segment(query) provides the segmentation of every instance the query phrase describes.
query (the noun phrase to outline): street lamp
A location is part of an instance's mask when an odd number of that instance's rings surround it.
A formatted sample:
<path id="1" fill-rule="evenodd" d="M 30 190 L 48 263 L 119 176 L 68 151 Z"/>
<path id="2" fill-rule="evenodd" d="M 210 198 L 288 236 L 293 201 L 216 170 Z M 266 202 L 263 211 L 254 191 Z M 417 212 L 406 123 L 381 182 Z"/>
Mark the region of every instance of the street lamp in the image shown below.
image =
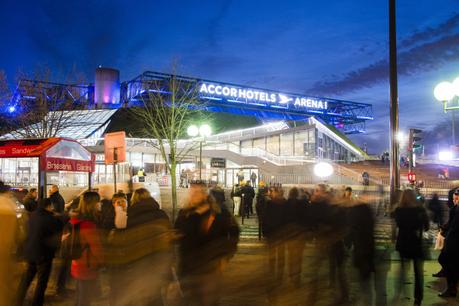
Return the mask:
<path id="1" fill-rule="evenodd" d="M 192 125 L 188 127 L 187 132 L 187 134 L 191 137 L 195 137 L 199 135 L 200 137 L 199 142 L 200 146 L 199 159 L 199 179 L 202 180 L 202 144 L 206 137 L 208 137 L 211 135 L 212 131 L 211 127 L 207 124 L 203 124 L 200 126 Z"/>
<path id="2" fill-rule="evenodd" d="M 456 78 L 452 83 L 448 82 L 442 82 L 437 85 L 434 90 L 434 95 L 437 100 L 443 103 L 444 112 L 451 111 L 452 115 L 452 144 L 455 145 L 455 120 L 454 111 L 459 108 L 459 106 L 448 106 L 448 102 L 455 98 L 459 97 L 459 78 Z"/>

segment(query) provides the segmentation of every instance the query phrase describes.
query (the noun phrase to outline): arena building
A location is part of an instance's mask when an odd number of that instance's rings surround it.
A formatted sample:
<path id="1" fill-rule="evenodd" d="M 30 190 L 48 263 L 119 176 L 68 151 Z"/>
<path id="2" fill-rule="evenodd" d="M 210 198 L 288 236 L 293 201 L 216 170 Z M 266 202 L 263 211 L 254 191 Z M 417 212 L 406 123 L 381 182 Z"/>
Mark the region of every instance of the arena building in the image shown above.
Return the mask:
<path id="1" fill-rule="evenodd" d="M 187 77 L 177 76 L 182 81 L 196 89 L 199 99 L 198 108 L 206 111 L 256 118 L 260 124 L 247 128 L 234 127 L 228 131 L 215 133 L 202 142 L 201 161 L 198 160 L 198 149 L 192 150 L 181 162 L 176 171 L 186 173 L 189 179 L 195 178 L 200 167 L 203 178 L 231 186 L 236 182 L 236 173 L 242 169 L 247 180 L 254 172 L 259 179 L 266 180 L 281 173 L 304 175 L 310 172 L 309 166 L 320 160 L 326 160 L 336 163 L 358 161 L 368 158 L 366 153 L 353 143 L 345 134 L 364 133 L 366 121 L 373 120 L 372 106 L 368 104 L 321 97 L 317 97 Z M 51 97 L 54 92 L 63 92 L 66 98 L 83 107 L 77 110 L 62 112 L 67 119 L 66 127 L 58 131 L 58 137 L 75 139 L 95 155 L 96 166 L 92 178 L 94 184 L 113 182 L 113 169 L 104 163 L 104 145 L 102 136 L 113 129 L 112 118 L 127 108 L 138 105 L 139 100 L 145 99 L 147 92 L 159 90 L 151 84 L 166 83 L 173 75 L 154 72 L 146 72 L 130 81 L 120 82 L 118 70 L 98 67 L 94 84 L 76 85 L 50 83 L 37 80 L 20 80 L 10 105 L 4 111 L 12 115 L 19 110 L 16 104 L 22 100 L 34 101 L 34 88 L 39 88 Z M 141 168 L 145 169 L 148 180 L 154 180 L 163 185 L 168 185 L 168 178 L 160 152 L 150 144 L 156 140 L 128 137 L 127 141 L 127 162 L 118 166 L 118 181 L 129 181 Z M 10 174 L 24 172 L 19 163 L 2 161 L 0 178 L 10 183 L 27 185 L 27 182 L 20 182 Z M 24 134 L 17 130 L 2 136 L 3 140 L 19 138 Z M 62 184 L 83 184 L 82 180 L 73 180 L 63 177 Z M 184 147 L 197 139 L 184 139 L 178 143 Z M 166 84 L 160 93 L 170 95 Z M 63 176 L 50 174 L 54 178 Z M 66 177 L 73 174 L 66 171 Z M 8 177 L 3 177 L 3 173 L 8 173 Z"/>

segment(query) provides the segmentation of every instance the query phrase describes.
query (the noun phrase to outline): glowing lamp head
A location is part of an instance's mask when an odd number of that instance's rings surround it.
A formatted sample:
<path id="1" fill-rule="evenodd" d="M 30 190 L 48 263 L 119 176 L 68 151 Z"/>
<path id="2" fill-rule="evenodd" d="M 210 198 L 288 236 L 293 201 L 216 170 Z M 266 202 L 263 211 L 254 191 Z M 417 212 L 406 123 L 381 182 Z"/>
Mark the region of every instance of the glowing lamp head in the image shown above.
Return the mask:
<path id="1" fill-rule="evenodd" d="M 189 126 L 187 130 L 187 134 L 191 137 L 195 137 L 198 136 L 199 132 L 199 128 L 195 125 L 190 125 L 192 126 Z"/>
<path id="2" fill-rule="evenodd" d="M 314 167 L 314 171 L 315 175 L 323 179 L 324 179 L 332 175 L 334 171 L 332 165 L 328 163 L 324 162 L 318 162 Z"/>
<path id="3" fill-rule="evenodd" d="M 437 100 L 443 102 L 451 100 L 454 96 L 455 95 L 454 90 L 453 84 L 448 82 L 441 82 L 435 87 L 434 91 L 434 95 Z"/>
<path id="4" fill-rule="evenodd" d="M 453 158 L 453 153 L 450 151 L 440 151 L 438 155 L 438 159 L 441 161 L 445 161 L 452 160 Z"/>
<path id="5" fill-rule="evenodd" d="M 405 135 L 402 131 L 398 131 L 396 135 L 396 138 L 399 143 L 401 143 L 405 142 L 407 138 L 406 133 Z"/>
<path id="6" fill-rule="evenodd" d="M 16 107 L 14 106 L 9 106 L 8 108 L 8 112 L 11 113 L 15 112 L 16 111 Z"/>
<path id="7" fill-rule="evenodd" d="M 204 124 L 199 128 L 199 132 L 200 136 L 204 137 L 208 137 L 210 136 L 212 132 L 211 128 L 208 124 Z"/>

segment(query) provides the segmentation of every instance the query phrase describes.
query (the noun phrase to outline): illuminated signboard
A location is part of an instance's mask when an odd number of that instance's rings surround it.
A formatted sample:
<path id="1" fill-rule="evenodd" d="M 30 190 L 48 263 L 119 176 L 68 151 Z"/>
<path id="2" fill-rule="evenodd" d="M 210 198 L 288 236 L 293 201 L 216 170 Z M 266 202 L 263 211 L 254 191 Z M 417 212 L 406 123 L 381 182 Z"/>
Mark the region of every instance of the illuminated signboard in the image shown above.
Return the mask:
<path id="1" fill-rule="evenodd" d="M 228 85 L 222 85 L 214 83 L 208 83 L 204 82 L 199 85 L 199 93 L 214 96 L 212 97 L 217 97 L 242 100 L 250 104 L 261 103 L 269 105 L 274 105 L 287 107 L 290 106 L 297 108 L 309 108 L 322 110 L 326 110 L 328 107 L 328 102 L 324 100 L 319 99 L 279 93 L 258 89 L 245 88 Z"/>

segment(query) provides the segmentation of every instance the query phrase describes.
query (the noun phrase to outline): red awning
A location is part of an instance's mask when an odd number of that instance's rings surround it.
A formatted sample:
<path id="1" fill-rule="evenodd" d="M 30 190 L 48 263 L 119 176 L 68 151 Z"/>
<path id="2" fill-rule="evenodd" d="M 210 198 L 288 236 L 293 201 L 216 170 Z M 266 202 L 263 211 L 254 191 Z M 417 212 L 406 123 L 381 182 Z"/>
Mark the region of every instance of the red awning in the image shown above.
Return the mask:
<path id="1" fill-rule="evenodd" d="M 0 141 L 0 158 L 14 158 L 39 157 L 40 170 L 49 171 L 64 171 L 87 172 L 95 172 L 95 156 L 80 144 L 74 140 L 63 138 L 49 138 L 47 139 L 35 139 L 13 140 L 8 140 Z"/>

